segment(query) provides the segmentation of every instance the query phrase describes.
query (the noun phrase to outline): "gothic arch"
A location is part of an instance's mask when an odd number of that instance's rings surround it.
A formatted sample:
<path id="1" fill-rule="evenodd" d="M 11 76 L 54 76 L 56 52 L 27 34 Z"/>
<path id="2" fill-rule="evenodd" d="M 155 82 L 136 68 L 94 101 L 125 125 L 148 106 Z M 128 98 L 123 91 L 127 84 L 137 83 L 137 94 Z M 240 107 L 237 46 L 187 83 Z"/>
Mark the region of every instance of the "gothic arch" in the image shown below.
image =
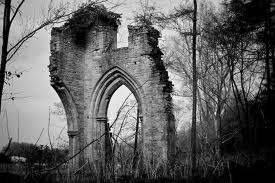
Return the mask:
<path id="1" fill-rule="evenodd" d="M 139 112 L 139 118 L 142 126 L 142 111 L 145 106 L 142 100 L 143 100 L 144 92 L 141 84 L 128 73 L 123 69 L 121 67 L 115 66 L 104 73 L 101 77 L 96 84 L 93 93 L 92 91 L 92 96 L 91 103 L 89 111 L 90 112 L 89 116 L 91 116 L 91 120 L 88 122 L 86 132 L 88 141 L 92 140 L 92 137 L 99 138 L 107 132 L 106 125 L 108 122 L 107 113 L 110 100 L 115 91 L 121 86 L 124 85 L 132 92 L 136 99 L 138 104 Z M 106 145 L 107 141 L 107 134 L 100 140 L 102 141 L 98 141 L 96 145 L 90 147 L 87 151 L 92 152 L 93 156 L 92 161 L 94 161 L 94 156 L 102 160 L 99 162 L 104 164 L 107 155 Z M 89 133 L 96 130 L 95 134 Z M 91 129 L 94 128 L 95 130 Z"/>
<path id="2" fill-rule="evenodd" d="M 54 88 L 60 98 L 65 110 L 67 122 L 67 131 L 69 138 L 69 158 L 78 152 L 78 131 L 79 133 L 78 125 L 77 120 L 78 122 L 78 114 L 76 108 L 75 103 L 69 91 L 63 82 L 51 82 L 52 87 Z M 69 170 L 74 172 L 77 167 L 78 167 L 79 157 L 77 156 L 70 161 L 70 167 L 75 167 L 72 169 Z"/>
<path id="3" fill-rule="evenodd" d="M 93 106 L 92 109 L 93 116 L 95 116 L 98 118 L 103 117 L 107 117 L 107 111 L 110 100 L 113 94 L 121 85 L 125 85 L 133 94 L 137 100 L 139 109 L 141 113 L 142 113 L 144 106 L 142 102 L 142 99 L 144 95 L 144 92 L 142 88 L 142 85 L 129 74 L 124 70 L 117 66 L 116 66 L 106 72 L 101 78 L 96 85 L 95 89 L 93 93 L 92 102 L 91 102 Z"/>
<path id="4" fill-rule="evenodd" d="M 67 121 L 68 131 L 78 131 L 77 117 L 77 113 L 75 104 L 72 97 L 70 93 L 66 87 L 64 83 L 61 83 L 57 84 L 53 83 L 52 86 L 55 90 L 60 98 L 65 110 L 66 114 Z"/>

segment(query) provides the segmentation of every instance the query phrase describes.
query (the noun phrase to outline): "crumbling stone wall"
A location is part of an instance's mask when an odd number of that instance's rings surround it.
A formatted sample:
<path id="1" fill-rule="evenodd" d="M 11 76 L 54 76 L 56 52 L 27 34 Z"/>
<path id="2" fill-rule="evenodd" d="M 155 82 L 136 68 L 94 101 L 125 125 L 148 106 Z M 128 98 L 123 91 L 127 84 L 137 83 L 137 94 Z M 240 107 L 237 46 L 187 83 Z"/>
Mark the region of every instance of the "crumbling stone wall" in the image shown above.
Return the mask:
<path id="1" fill-rule="evenodd" d="M 85 31 L 80 33 L 86 36 L 78 37 L 72 27 L 65 25 L 61 27 L 52 29 L 51 36 L 51 52 L 49 70 L 50 70 L 51 84 L 60 97 L 65 109 L 67 117 L 70 152 L 71 156 L 84 149 L 79 155 L 70 162 L 70 168 L 72 172 L 86 162 L 86 160 L 104 164 L 105 158 L 105 137 L 107 118 L 107 110 L 110 99 L 115 90 L 123 84 L 129 88 L 137 99 L 142 123 L 142 148 L 144 157 L 156 157 L 162 160 L 168 160 L 174 157 L 175 149 L 175 126 L 171 96 L 172 88 L 172 83 L 169 81 L 168 74 L 161 59 L 162 53 L 158 46 L 158 39 L 160 35 L 158 31 L 151 27 L 128 26 L 129 35 L 128 40 L 128 47 L 116 49 L 117 24 L 109 22 L 105 24 L 103 18 L 100 24 L 96 24 L 85 29 Z"/>

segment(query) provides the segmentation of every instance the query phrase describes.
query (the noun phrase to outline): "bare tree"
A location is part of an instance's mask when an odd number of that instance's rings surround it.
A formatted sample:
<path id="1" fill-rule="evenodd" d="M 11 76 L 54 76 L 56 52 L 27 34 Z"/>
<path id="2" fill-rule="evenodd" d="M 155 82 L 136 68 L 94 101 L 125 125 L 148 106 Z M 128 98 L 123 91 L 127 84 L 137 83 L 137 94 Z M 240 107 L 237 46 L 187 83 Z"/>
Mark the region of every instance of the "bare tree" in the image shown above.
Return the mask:
<path id="1" fill-rule="evenodd" d="M 197 75 L 196 66 L 197 68 L 196 59 L 196 55 L 197 47 L 196 49 L 197 27 L 197 1 L 195 0 L 193 0 L 194 7 L 193 12 L 193 27 L 192 34 L 193 40 L 192 44 L 193 64 L 192 68 L 193 72 L 193 94 L 192 121 L 191 140 L 191 147 L 192 151 L 191 156 L 192 162 L 191 160 L 192 172 L 192 176 L 194 176 L 196 171 L 196 134 L 197 136 L 196 129 L 196 123 L 197 117 L 196 119 L 197 107 Z"/>
<path id="2" fill-rule="evenodd" d="M 14 77 L 20 77 L 23 72 L 15 72 L 7 71 L 7 65 L 14 57 L 26 42 L 33 38 L 37 33 L 43 29 L 58 23 L 64 22 L 68 18 L 75 12 L 75 8 L 78 7 L 78 4 L 73 3 L 71 7 L 69 1 L 65 3 L 61 3 L 56 5 L 53 0 L 50 0 L 46 11 L 42 11 L 42 19 L 34 23 L 29 20 L 25 23 L 22 22 L 23 26 L 24 26 L 22 32 L 20 32 L 21 37 L 15 41 L 11 40 L 11 33 L 13 29 L 13 25 L 16 23 L 17 19 L 21 20 L 24 13 L 22 9 L 23 6 L 26 2 L 26 0 L 13 1 L 11 0 L 0 1 L 0 8 L 3 8 L 4 12 L 1 18 L 3 21 L 3 26 L 1 38 L 2 40 L 2 51 L 1 55 L 0 78 L 0 94 L 1 98 L 0 103 L 0 110 L 2 106 L 3 88 L 4 90 L 5 81 Z M 86 3 L 83 5 L 95 5 L 109 1 L 110 0 L 93 0 Z M 117 2 L 112 4 L 113 7 L 119 6 L 120 2 Z M 12 96 L 11 99 L 15 99 Z"/>
<path id="3" fill-rule="evenodd" d="M 219 62 L 225 65 L 226 73 L 227 73 L 226 80 L 229 85 L 228 87 L 231 94 L 227 97 L 234 99 L 235 105 L 237 108 L 237 113 L 239 124 L 239 130 L 243 137 L 244 144 L 247 144 L 247 137 L 249 118 L 249 101 L 258 94 L 255 92 L 259 87 L 257 83 L 263 72 L 262 65 L 259 61 L 263 59 L 259 52 L 257 44 L 255 44 L 255 34 L 243 31 L 235 24 L 231 14 L 226 9 L 216 14 L 209 15 L 210 19 L 205 22 L 205 39 L 209 48 L 210 48 Z M 218 111 L 221 115 L 222 108 Z M 222 141 L 227 140 L 222 137 L 221 138 Z M 229 103 L 227 109 L 231 108 Z M 221 105 L 224 105 L 221 99 Z M 220 128 L 221 133 L 222 128 Z M 243 114 L 243 117 L 240 115 Z"/>
<path id="4" fill-rule="evenodd" d="M 2 37 L 1 35 L 2 41 L 1 66 L 0 71 L 0 94 L 1 98 L 0 103 L 0 108 L 1 108 L 3 92 L 6 77 L 12 74 L 6 71 L 7 64 L 14 56 L 25 43 L 27 41 L 34 36 L 37 32 L 46 27 L 60 22 L 62 18 L 64 18 L 69 15 L 64 7 L 60 7 L 54 8 L 52 5 L 53 1 L 50 1 L 49 9 L 48 10 L 48 14 L 44 16 L 42 21 L 38 24 L 33 26 L 35 28 L 29 29 L 26 26 L 26 30 L 22 33 L 22 37 L 20 37 L 13 45 L 10 40 L 12 27 L 12 26 L 17 18 L 22 15 L 21 9 L 26 0 L 22 0 L 17 4 L 12 2 L 12 0 L 1 1 L 0 7 L 4 7 Z M 15 75 L 19 77 L 21 73 Z"/>

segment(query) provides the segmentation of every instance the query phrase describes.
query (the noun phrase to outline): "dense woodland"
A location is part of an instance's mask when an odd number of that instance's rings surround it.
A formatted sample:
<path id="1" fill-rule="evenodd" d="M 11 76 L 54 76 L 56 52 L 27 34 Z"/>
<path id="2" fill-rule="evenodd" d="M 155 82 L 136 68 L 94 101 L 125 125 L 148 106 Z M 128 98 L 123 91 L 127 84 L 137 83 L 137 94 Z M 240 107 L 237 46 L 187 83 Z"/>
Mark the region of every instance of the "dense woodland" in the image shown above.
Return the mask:
<path id="1" fill-rule="evenodd" d="M 213 5 L 205 3 L 199 4 L 198 10 L 197 41 L 197 84 L 198 116 L 197 123 L 199 138 L 204 143 L 211 144 L 215 142 L 220 153 L 231 151 L 233 152 L 245 150 L 252 151 L 257 151 L 265 147 L 272 145 L 272 136 L 274 128 L 272 110 L 274 102 L 274 3 L 266 4 L 262 2 L 252 1 L 248 2 L 238 1 L 224 1 L 220 8 L 216 10 Z M 188 81 L 183 88 L 183 93 L 187 96 L 191 94 L 193 77 L 192 76 L 192 37 L 190 37 L 190 27 L 186 27 L 188 18 L 179 16 L 175 18 L 168 17 L 168 26 L 179 33 L 169 42 L 173 47 L 167 46 L 164 48 L 166 66 Z M 184 6 L 177 10 L 177 14 L 184 14 L 186 10 Z"/>
<path id="2" fill-rule="evenodd" d="M 183 128 L 178 128 L 177 135 L 177 149 L 173 165 L 165 165 L 159 162 L 153 162 L 147 163 L 141 168 L 138 163 L 140 148 L 140 128 L 136 102 L 133 98 L 128 96 L 120 107 L 114 120 L 109 125 L 114 128 L 110 134 L 110 142 L 113 155 L 109 173 L 103 181 L 110 182 L 155 182 L 180 182 L 192 180 L 194 182 L 266 182 L 270 179 L 274 179 L 275 165 L 275 117 L 273 113 L 275 106 L 275 60 L 274 56 L 275 32 L 275 0 L 221 0 L 217 5 L 208 1 L 185 1 L 178 5 L 169 13 L 163 13 L 150 1 L 140 1 L 140 10 L 136 12 L 133 18 L 133 24 L 146 27 L 153 26 L 160 31 L 168 30 L 174 33 L 162 43 L 163 60 L 168 71 L 181 80 L 174 89 L 173 100 L 177 101 L 187 101 L 187 106 L 182 106 L 182 102 L 174 102 L 174 114 L 181 117 L 182 110 L 192 112 L 192 120 Z M 69 158 L 67 148 L 59 149 L 48 146 L 28 144 L 11 143 L 2 149 L 0 161 L 8 163 L 11 156 L 22 156 L 27 159 L 26 164 L 30 167 L 39 165 L 39 169 L 54 167 L 58 169 L 60 165 L 68 163 Z M 97 9 L 97 15 L 108 14 L 108 10 L 96 2 L 89 1 L 89 3 L 82 5 L 79 10 L 70 13 L 60 11 L 42 26 L 52 25 L 59 19 L 77 16 L 86 8 Z M 5 70 L 9 55 L 13 57 L 13 51 L 9 52 L 7 44 L 2 50 L 0 77 L 3 86 L 14 75 Z M 3 44 L 8 43 L 10 20 L 10 14 L 4 21 Z M 5 8 L 5 15 L 15 7 L 8 6 L 10 1 L 1 1 L 1 5 Z M 57 104 L 55 114 L 63 115 L 62 106 Z M 77 182 L 82 180 L 84 173 L 75 172 Z M 25 41 L 23 41 L 13 48 L 16 52 Z M 181 120 L 178 116 L 176 124 L 180 124 Z M 31 38 L 31 34 L 26 36 L 23 40 Z M 59 181 L 66 181 L 66 179 L 60 177 Z M 12 11 L 12 15 L 16 15 L 16 11 Z"/>

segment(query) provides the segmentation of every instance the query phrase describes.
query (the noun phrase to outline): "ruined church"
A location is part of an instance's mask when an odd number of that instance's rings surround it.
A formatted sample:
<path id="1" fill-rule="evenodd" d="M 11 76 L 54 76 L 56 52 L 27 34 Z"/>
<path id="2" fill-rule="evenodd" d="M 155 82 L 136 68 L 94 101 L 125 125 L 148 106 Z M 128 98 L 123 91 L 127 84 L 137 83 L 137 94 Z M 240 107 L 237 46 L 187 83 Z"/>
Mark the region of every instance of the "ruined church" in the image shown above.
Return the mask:
<path id="1" fill-rule="evenodd" d="M 109 103 L 113 94 L 121 85 L 125 85 L 134 95 L 138 103 L 139 119 L 141 123 L 142 153 L 143 159 L 148 158 L 154 158 L 164 161 L 170 161 L 175 156 L 175 122 L 171 94 L 173 87 L 165 67 L 162 60 L 162 53 L 158 45 L 158 40 L 161 33 L 152 27 L 146 26 L 128 26 L 128 47 L 117 48 L 117 32 L 119 15 L 108 11 L 97 12 L 93 9 L 82 9 L 77 13 L 61 27 L 52 28 L 50 46 L 51 52 L 49 70 L 50 70 L 51 84 L 59 96 L 66 111 L 69 141 L 69 151 L 71 159 L 69 166 L 70 171 L 75 171 L 87 161 L 92 162 L 98 166 L 105 166 L 108 154 L 107 152 L 108 146 L 107 140 L 109 131 L 107 113 Z M 84 11 L 87 14 L 81 15 Z"/>

